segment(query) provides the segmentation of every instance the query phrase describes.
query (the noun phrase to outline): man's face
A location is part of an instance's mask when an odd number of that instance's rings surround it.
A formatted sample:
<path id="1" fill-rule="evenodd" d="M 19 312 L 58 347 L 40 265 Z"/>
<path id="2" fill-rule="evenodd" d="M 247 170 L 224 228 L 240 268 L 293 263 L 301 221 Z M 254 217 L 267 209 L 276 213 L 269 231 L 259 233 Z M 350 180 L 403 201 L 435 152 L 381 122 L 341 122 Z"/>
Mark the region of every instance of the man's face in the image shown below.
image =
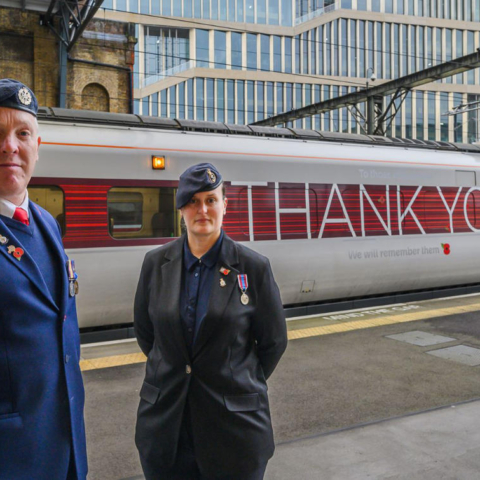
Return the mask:
<path id="1" fill-rule="evenodd" d="M 25 198 L 25 191 L 33 173 L 38 156 L 38 152 L 41 139 L 38 135 L 38 126 L 34 116 L 24 111 L 8 108 L 0 107 L 0 197 L 10 201 L 19 206 Z"/>
<path id="2" fill-rule="evenodd" d="M 180 209 L 182 215 L 184 219 L 188 233 L 197 236 L 208 236 L 217 234 L 220 230 L 223 222 L 224 211 L 227 205 L 227 199 L 223 199 L 222 185 L 211 191 L 196 193 L 185 206 Z"/>

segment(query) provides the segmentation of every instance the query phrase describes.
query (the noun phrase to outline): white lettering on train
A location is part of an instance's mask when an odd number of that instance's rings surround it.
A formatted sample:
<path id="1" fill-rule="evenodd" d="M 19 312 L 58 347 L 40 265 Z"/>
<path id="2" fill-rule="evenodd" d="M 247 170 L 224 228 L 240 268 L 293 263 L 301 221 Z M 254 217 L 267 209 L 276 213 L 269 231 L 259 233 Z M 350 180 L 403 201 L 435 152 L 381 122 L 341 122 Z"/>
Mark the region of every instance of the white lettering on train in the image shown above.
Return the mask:
<path id="1" fill-rule="evenodd" d="M 358 199 L 354 206 L 360 214 L 360 237 L 367 237 L 366 219 L 365 210 L 367 206 L 371 209 L 383 229 L 389 236 L 396 235 L 401 236 L 405 234 L 403 225 L 409 216 L 413 220 L 422 236 L 427 234 L 421 220 L 414 211 L 416 201 L 422 196 L 424 188 L 430 188 L 428 195 L 431 195 L 431 187 L 418 186 L 402 212 L 403 199 L 401 186 L 377 185 L 372 187 L 385 188 L 385 195 L 380 197 L 379 203 L 385 204 L 384 208 L 387 218 L 383 217 L 367 189 L 368 186 L 362 184 L 354 186 L 359 189 L 355 193 Z M 318 238 L 323 238 L 327 226 L 332 224 L 345 225 L 349 228 L 345 230 L 352 237 L 357 237 L 352 221 L 340 188 L 338 184 L 332 184 L 328 195 L 328 199 L 324 211 L 316 212 L 319 217 L 324 214 L 318 230 Z M 281 222 L 282 215 L 297 214 L 305 214 L 306 235 L 308 239 L 312 238 L 310 195 L 314 186 L 310 187 L 309 183 L 298 184 L 297 189 L 305 192 L 304 205 L 294 208 L 281 208 L 281 202 L 286 189 L 279 188 L 279 182 L 275 182 L 275 224 L 277 241 L 282 239 Z M 268 182 L 230 182 L 234 186 L 248 186 L 248 226 L 250 242 L 255 240 L 255 228 L 253 218 L 254 209 L 252 187 L 268 187 Z M 454 213 L 464 187 L 459 187 L 455 194 L 454 201 L 450 207 L 441 186 L 435 187 L 441 200 L 438 204 L 438 210 L 443 205 L 448 216 L 448 225 L 444 227 L 447 232 L 454 233 Z M 476 191 L 480 191 L 480 187 L 471 187 L 465 194 L 462 214 L 468 228 L 475 233 L 480 233 L 480 229 L 474 225 L 469 217 L 468 206 L 470 198 Z M 396 186 L 397 206 L 392 205 L 390 194 Z M 332 217 L 333 202 L 338 200 L 341 212 L 337 207 L 336 216 Z M 392 227 L 393 218 L 397 220 L 395 234 Z"/>

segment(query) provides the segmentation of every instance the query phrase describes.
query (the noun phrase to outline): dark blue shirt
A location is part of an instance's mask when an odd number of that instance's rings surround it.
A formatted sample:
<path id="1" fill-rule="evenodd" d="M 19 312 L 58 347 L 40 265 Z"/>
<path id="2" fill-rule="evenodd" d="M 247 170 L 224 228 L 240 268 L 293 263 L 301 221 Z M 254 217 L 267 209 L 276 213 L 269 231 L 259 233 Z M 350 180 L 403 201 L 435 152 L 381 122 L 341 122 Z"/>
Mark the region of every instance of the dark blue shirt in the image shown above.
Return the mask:
<path id="1" fill-rule="evenodd" d="M 206 315 L 215 271 L 223 239 L 223 229 L 220 236 L 212 248 L 199 259 L 192 254 L 188 245 L 187 236 L 185 240 L 183 254 L 183 264 L 182 285 L 180 299 L 180 309 L 183 331 L 188 350 L 191 356 L 194 343 L 197 337 L 199 329 Z"/>

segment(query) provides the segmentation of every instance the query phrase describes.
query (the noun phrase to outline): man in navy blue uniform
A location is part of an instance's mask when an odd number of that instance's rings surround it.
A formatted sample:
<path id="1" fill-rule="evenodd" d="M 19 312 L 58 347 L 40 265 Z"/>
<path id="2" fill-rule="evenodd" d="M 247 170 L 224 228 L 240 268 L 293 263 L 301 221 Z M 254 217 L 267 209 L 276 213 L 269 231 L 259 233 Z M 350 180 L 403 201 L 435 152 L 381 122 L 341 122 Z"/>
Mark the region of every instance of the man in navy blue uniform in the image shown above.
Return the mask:
<path id="1" fill-rule="evenodd" d="M 87 468 L 83 413 L 84 403 L 84 392 L 79 363 L 79 336 L 75 305 L 76 277 L 72 263 L 67 257 L 63 249 L 59 226 L 49 213 L 28 199 L 27 187 L 35 166 L 41 141 L 36 118 L 38 107 L 37 101 L 32 91 L 22 83 L 9 79 L 0 79 L 0 480 L 78 480 L 86 478 Z"/>

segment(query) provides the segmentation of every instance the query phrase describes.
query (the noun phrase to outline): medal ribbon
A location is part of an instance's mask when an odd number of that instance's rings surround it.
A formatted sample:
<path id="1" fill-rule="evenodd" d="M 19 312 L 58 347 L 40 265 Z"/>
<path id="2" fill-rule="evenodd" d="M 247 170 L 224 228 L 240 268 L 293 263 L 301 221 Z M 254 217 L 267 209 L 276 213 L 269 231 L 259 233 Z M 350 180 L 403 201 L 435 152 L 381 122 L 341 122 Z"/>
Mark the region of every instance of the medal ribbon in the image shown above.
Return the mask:
<path id="1" fill-rule="evenodd" d="M 247 275 L 245 274 L 239 274 L 237 277 L 240 290 L 244 293 L 245 293 L 248 287 L 248 282 Z"/>

